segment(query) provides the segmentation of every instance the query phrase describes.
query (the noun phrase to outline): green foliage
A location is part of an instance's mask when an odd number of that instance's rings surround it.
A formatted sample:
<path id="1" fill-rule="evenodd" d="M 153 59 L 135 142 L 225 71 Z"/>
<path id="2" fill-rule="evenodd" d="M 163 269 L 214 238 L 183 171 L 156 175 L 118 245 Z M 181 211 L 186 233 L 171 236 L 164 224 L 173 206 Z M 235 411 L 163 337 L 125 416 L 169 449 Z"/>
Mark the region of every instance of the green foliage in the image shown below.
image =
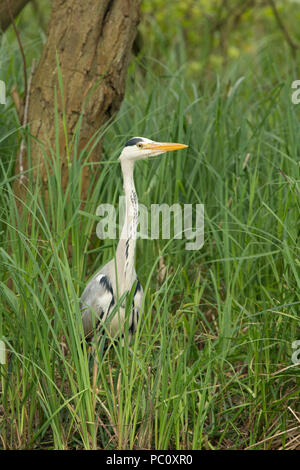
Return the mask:
<path id="1" fill-rule="evenodd" d="M 229 63 L 233 63 L 239 58 L 252 62 L 260 51 L 266 47 L 274 48 L 272 54 L 275 59 L 276 47 L 281 48 L 285 39 L 272 10 L 268 2 L 239 0 L 183 0 L 142 0 L 143 21 L 140 27 L 145 46 L 143 52 L 147 55 L 153 56 L 161 60 L 175 53 L 180 66 L 184 63 L 190 77 L 197 78 L 211 72 L 221 72 Z M 300 4 L 293 1 L 277 0 L 276 5 L 282 21 L 291 37 L 300 43 L 300 38 L 298 25 L 300 18 Z"/>
<path id="2" fill-rule="evenodd" d="M 295 63 L 290 60 L 287 45 L 276 51 L 266 38 L 266 47 L 260 48 L 250 68 L 246 53 L 226 65 L 221 76 L 211 75 L 192 82 L 190 71 L 183 66 L 176 48 L 159 60 L 143 56 L 131 64 L 126 96 L 117 118 L 93 137 L 94 145 L 104 136 L 100 178 L 94 182 L 94 165 L 88 164 L 88 149 L 79 150 L 81 117 L 73 140 L 68 145 L 70 158 L 68 187 L 62 190 L 59 149 L 44 155 L 48 172 L 49 210 L 47 214 L 39 186 L 39 177 L 34 181 L 30 170 L 26 179 L 27 192 L 25 200 L 17 201 L 12 186 L 15 177 L 9 160 L 16 149 L 18 123 L 11 102 L 2 110 L 0 208 L 0 288 L 2 301 L 0 307 L 0 335 L 9 350 L 8 364 L 0 367 L 0 445 L 4 448 L 69 448 L 244 449 L 293 448 L 299 424 L 299 366 L 292 363 L 292 342 L 299 339 L 299 307 L 300 303 L 299 196 L 299 107 L 291 102 L 291 81 L 298 78 Z M 205 245 L 200 251 L 186 251 L 185 240 L 139 240 L 137 244 L 137 272 L 145 288 L 145 309 L 133 346 L 122 348 L 119 344 L 104 349 L 104 338 L 94 342 L 88 347 L 84 341 L 79 308 L 79 298 L 87 279 L 114 254 L 115 242 L 95 238 L 96 208 L 101 201 L 117 204 L 122 190 L 118 156 L 125 140 L 134 135 L 188 143 L 188 151 L 138 163 L 135 175 L 140 202 L 149 207 L 151 203 L 205 203 Z M 90 169 L 91 189 L 82 209 L 81 176 L 86 167 Z M 15 55 L 8 63 L 17 72 L 10 80 L 22 82 Z M 157 275 L 162 262 L 166 269 L 165 280 L 159 283 Z M 154 43 L 160 44 L 160 27 L 155 25 Z M 182 35 L 179 44 L 185 55 L 187 45 Z M 62 88 L 56 91 L 57 100 L 61 100 Z M 167 38 L 160 51 L 168 47 Z M 13 38 L 5 36 L 8 46 Z"/>
<path id="3" fill-rule="evenodd" d="M 18 43 L 16 39 L 14 30 L 11 26 L 5 34 L 0 35 L 0 80 L 4 81 L 6 86 L 6 105 L 0 105 L 0 157 L 2 164 L 13 172 L 13 168 L 16 154 L 20 144 L 21 130 L 21 125 L 18 114 L 15 108 L 12 98 L 11 91 L 15 87 L 19 94 L 21 101 L 24 96 L 24 79 L 23 62 Z M 26 54 L 26 67 L 28 77 L 29 75 L 33 58 L 38 59 L 41 53 L 42 46 L 46 39 L 45 32 L 41 25 L 41 17 L 39 13 L 42 11 L 45 18 L 44 22 L 49 14 L 49 3 L 44 0 L 40 0 L 38 3 L 42 10 L 36 10 L 33 4 L 29 3 L 16 21 L 16 25 L 20 32 L 21 41 Z"/>

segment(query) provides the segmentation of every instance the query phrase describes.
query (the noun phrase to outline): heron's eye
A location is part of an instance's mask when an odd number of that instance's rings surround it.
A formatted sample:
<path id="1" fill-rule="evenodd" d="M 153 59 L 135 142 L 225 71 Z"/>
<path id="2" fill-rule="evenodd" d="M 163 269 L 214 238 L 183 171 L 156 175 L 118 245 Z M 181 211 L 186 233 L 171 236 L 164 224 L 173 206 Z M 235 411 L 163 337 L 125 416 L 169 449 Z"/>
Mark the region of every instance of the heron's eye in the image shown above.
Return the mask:
<path id="1" fill-rule="evenodd" d="M 143 144 L 142 143 L 138 143 L 137 146 L 137 147 L 141 149 L 142 147 L 143 149 Z"/>

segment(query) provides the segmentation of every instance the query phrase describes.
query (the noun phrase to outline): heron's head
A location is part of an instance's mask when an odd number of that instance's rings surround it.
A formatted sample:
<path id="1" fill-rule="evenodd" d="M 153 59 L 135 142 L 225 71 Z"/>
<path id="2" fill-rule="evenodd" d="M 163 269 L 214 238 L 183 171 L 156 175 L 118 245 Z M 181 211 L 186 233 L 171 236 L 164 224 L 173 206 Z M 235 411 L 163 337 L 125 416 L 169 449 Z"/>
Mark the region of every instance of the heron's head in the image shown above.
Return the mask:
<path id="1" fill-rule="evenodd" d="M 172 143 L 158 142 L 148 139 L 144 137 L 134 137 L 127 141 L 121 153 L 120 158 L 121 161 L 129 160 L 134 161 L 162 154 L 166 152 L 181 149 L 188 147 L 187 145 L 178 143 Z"/>

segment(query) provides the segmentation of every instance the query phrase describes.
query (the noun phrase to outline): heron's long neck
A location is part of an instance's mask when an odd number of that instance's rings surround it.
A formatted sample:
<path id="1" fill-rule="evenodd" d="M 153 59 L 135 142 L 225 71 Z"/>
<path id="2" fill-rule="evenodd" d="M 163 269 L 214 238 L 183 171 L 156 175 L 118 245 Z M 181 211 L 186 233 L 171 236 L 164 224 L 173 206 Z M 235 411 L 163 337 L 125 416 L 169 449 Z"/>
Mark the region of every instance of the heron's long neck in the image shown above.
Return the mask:
<path id="1" fill-rule="evenodd" d="M 130 161 L 121 161 L 121 165 L 123 177 L 125 196 L 125 219 L 117 249 L 116 256 L 118 274 L 119 290 L 120 295 L 127 290 L 130 290 L 135 279 L 134 257 L 136 241 L 138 218 L 138 203 L 137 194 L 135 189 L 133 176 L 134 162 Z"/>

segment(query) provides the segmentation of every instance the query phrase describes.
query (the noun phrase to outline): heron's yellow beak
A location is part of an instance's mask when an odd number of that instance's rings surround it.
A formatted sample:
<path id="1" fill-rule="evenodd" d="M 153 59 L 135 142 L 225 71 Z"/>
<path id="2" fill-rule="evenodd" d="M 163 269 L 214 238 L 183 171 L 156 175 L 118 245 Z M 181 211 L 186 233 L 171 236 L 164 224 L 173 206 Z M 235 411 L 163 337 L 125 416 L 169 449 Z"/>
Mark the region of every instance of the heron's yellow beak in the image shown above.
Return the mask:
<path id="1" fill-rule="evenodd" d="M 176 150 L 183 149 L 188 147 L 189 146 L 184 144 L 178 143 L 148 143 L 150 144 L 145 144 L 143 145 L 143 149 L 149 149 L 153 150 L 164 151 L 164 152 Z"/>

